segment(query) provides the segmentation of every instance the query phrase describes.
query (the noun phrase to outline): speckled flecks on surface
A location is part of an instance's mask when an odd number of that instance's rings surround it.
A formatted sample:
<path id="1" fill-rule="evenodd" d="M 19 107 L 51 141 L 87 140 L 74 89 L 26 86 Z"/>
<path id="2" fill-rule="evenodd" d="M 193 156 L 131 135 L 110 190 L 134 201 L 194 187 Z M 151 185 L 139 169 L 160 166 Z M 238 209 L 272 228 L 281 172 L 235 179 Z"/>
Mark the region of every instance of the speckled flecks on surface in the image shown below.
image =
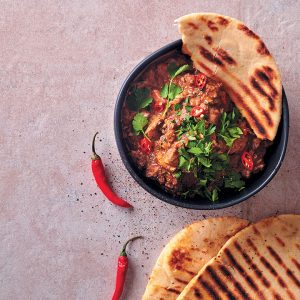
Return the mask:
<path id="1" fill-rule="evenodd" d="M 139 234 L 145 235 L 145 239 L 135 241 L 128 249 L 130 261 L 127 284 L 123 299 L 132 300 L 140 299 L 152 267 L 159 253 L 170 237 L 187 223 L 210 216 L 223 215 L 235 215 L 255 220 L 278 213 L 300 213 L 300 173 L 299 142 L 300 138 L 299 41 L 300 2 L 295 0 L 263 1 L 118 1 L 85 0 L 64 1 L 0 0 L 0 8 L 0 160 L 0 299 L 98 299 L 103 300 L 110 299 L 114 284 L 116 260 L 123 242 L 129 237 Z M 291 119 L 290 140 L 285 161 L 275 179 L 261 192 L 251 199 L 234 207 L 213 212 L 182 209 L 165 204 L 148 194 L 133 181 L 120 160 L 113 135 L 113 109 L 117 93 L 123 81 L 133 67 L 144 57 L 165 44 L 180 38 L 172 21 L 184 14 L 199 11 L 215 11 L 241 19 L 262 37 L 278 62 L 289 102 Z M 101 140 L 97 139 L 97 148 L 108 168 L 109 177 L 115 190 L 135 206 L 134 211 L 128 211 L 111 205 L 99 192 L 91 175 L 90 162 L 91 138 L 96 131 L 100 131 Z"/>

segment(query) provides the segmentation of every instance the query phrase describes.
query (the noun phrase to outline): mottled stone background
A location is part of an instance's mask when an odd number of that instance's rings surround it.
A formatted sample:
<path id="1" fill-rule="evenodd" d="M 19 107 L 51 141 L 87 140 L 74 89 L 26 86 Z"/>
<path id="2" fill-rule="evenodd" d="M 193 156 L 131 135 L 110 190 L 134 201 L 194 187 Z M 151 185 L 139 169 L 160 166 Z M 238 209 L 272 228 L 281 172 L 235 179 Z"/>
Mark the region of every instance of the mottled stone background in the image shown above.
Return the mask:
<path id="1" fill-rule="evenodd" d="M 114 285 L 116 260 L 122 243 L 129 237 L 138 234 L 144 235 L 146 239 L 134 242 L 128 249 L 131 262 L 124 298 L 130 300 L 140 299 L 153 264 L 162 248 L 169 238 L 187 223 L 207 217 L 219 215 L 235 215 L 255 220 L 278 213 L 299 213 L 300 172 L 299 145 L 300 134 L 299 41 L 300 2 L 296 0 L 230 1 L 141 1 L 65 0 L 49 1 L 22 0 L 0 0 L 0 160 L 0 299 L 109 299 Z M 138 186 L 125 169 L 118 154 L 113 133 L 113 110 L 116 97 L 122 82 L 130 71 L 142 58 L 164 45 L 180 37 L 172 21 L 183 14 L 201 11 L 215 11 L 240 19 L 261 36 L 278 62 L 289 102 L 291 119 L 289 145 L 285 161 L 276 177 L 264 190 L 248 201 L 230 208 L 213 212 L 187 210 L 165 204 L 151 196 Z M 97 142 L 97 148 L 109 170 L 109 176 L 115 190 L 135 205 L 135 210 L 130 212 L 111 205 L 98 191 L 90 171 L 91 137 L 99 129 L 102 142 Z"/>

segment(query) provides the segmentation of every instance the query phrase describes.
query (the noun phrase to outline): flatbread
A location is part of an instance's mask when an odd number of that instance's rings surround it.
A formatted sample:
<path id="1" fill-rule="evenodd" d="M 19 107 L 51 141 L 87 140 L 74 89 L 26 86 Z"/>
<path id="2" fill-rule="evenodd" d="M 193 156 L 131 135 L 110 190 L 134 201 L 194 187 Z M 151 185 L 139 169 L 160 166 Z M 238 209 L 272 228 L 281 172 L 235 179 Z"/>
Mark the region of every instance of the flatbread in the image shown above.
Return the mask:
<path id="1" fill-rule="evenodd" d="M 185 288 L 176 300 L 214 299 L 300 299 L 300 215 L 283 215 L 265 219 L 242 230 L 226 242 L 216 257 L 211 260 Z"/>
<path id="2" fill-rule="evenodd" d="M 282 86 L 280 73 L 272 56 L 262 40 L 242 22 L 233 18 L 217 14 L 209 13 L 196 13 L 181 17 L 177 20 L 183 43 L 183 52 L 190 55 L 196 68 L 208 76 L 223 82 L 228 93 L 232 100 L 246 119 L 258 138 L 272 140 L 275 138 L 280 120 L 282 108 Z"/>
<path id="3" fill-rule="evenodd" d="M 208 219 L 193 223 L 182 230 L 168 243 L 161 253 L 154 267 L 144 294 L 142 300 L 169 300 L 176 299 L 177 297 L 188 283 L 209 260 L 216 255 L 225 242 L 232 236 L 249 224 L 248 221 L 234 217 L 221 217 Z"/>

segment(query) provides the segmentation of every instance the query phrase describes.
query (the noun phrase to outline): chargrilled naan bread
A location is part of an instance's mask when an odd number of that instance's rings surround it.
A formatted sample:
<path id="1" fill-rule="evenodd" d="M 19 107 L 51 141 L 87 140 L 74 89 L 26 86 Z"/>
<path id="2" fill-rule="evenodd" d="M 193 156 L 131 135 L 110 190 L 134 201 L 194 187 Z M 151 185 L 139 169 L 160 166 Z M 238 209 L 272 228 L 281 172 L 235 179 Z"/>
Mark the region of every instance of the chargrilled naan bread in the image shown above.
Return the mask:
<path id="1" fill-rule="evenodd" d="M 217 254 L 220 249 L 229 238 L 248 225 L 248 221 L 234 217 L 221 217 L 208 219 L 193 223 L 178 233 L 166 246 L 159 257 L 153 270 L 144 294 L 142 300 L 169 300 L 176 299 L 177 297 L 188 283 L 209 260 Z"/>
<path id="2" fill-rule="evenodd" d="M 190 55 L 196 68 L 208 76 L 223 82 L 230 97 L 246 119 L 258 138 L 273 140 L 276 135 L 281 116 L 282 104 L 282 86 L 280 73 L 272 56 L 262 40 L 257 35 L 241 22 L 233 18 L 221 15 L 210 13 L 197 13 L 184 16 L 177 20 L 183 43 L 183 52 Z"/>
<path id="3" fill-rule="evenodd" d="M 186 287 L 177 299 L 179 300 L 210 299 L 278 299 L 286 300 L 289 299 L 300 299 L 300 215 L 283 215 L 265 219 L 244 229 L 227 241 L 216 257 L 211 260 Z"/>

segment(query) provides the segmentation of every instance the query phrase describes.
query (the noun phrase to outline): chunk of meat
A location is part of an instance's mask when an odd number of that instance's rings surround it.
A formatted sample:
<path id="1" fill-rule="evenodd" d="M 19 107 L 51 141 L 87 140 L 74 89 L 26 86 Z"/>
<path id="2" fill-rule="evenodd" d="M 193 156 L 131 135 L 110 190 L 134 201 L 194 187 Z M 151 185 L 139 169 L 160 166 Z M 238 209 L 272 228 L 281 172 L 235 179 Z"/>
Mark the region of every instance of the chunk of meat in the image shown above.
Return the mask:
<path id="1" fill-rule="evenodd" d="M 155 102 L 165 102 L 165 100 L 162 96 L 161 98 L 160 91 L 158 90 L 153 90 L 151 94 L 151 95 L 153 98 Z"/>
<path id="2" fill-rule="evenodd" d="M 161 166 L 170 171 L 173 172 L 176 170 L 178 163 L 178 151 L 176 146 L 173 146 L 166 151 L 158 151 L 156 155 L 157 161 Z"/>
<path id="3" fill-rule="evenodd" d="M 163 119 L 163 118 L 160 113 L 156 115 L 152 115 L 149 121 L 149 124 L 145 132 L 148 137 L 155 140 L 159 139 L 161 133 L 160 132 Z"/>
<path id="4" fill-rule="evenodd" d="M 229 151 L 229 154 L 238 153 L 240 153 L 244 151 L 247 145 L 248 141 L 248 136 L 244 135 L 242 135 L 242 136 L 234 141 L 232 146 Z"/>
<path id="5" fill-rule="evenodd" d="M 222 109 L 217 108 L 212 106 L 212 107 L 209 108 L 208 115 L 208 119 L 210 123 L 217 124 L 221 115 L 222 111 Z"/>

